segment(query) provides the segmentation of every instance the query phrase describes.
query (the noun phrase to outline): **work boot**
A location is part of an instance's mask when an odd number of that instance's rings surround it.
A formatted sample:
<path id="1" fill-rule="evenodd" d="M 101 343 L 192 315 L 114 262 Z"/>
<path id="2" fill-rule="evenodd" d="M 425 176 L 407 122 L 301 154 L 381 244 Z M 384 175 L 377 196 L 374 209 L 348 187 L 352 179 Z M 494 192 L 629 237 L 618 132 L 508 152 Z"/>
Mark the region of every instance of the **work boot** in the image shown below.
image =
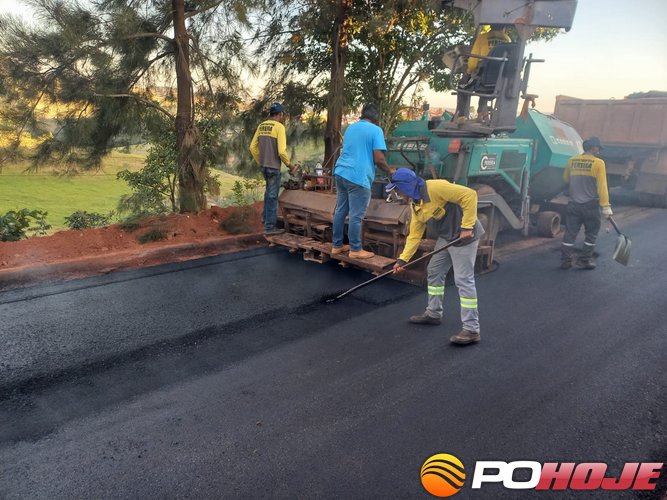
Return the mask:
<path id="1" fill-rule="evenodd" d="M 376 255 L 372 252 L 366 251 L 362 249 L 363 250 L 355 251 L 350 251 L 349 253 L 349 257 L 357 259 L 368 259 L 373 257 Z"/>
<path id="2" fill-rule="evenodd" d="M 420 315 L 414 315 L 409 318 L 410 322 L 415 324 L 436 325 L 441 325 L 441 318 L 437 317 L 429 316 L 426 312 Z"/>
<path id="3" fill-rule="evenodd" d="M 572 266 L 572 261 L 570 260 L 563 260 L 560 265 L 560 269 L 565 270 L 570 269 Z"/>
<path id="4" fill-rule="evenodd" d="M 596 268 L 596 266 L 595 262 L 589 259 L 582 259 L 577 262 L 577 266 L 579 269 L 588 270 L 592 270 Z"/>
<path id="5" fill-rule="evenodd" d="M 450 338 L 450 342 L 457 344 L 464 345 L 472 343 L 480 342 L 480 335 L 478 332 L 474 332 L 464 329 L 462 329 L 459 333 L 455 335 Z"/>
<path id="6" fill-rule="evenodd" d="M 350 245 L 344 245 L 341 247 L 332 247 L 332 249 L 331 254 L 334 255 L 340 254 L 349 251 L 350 247 Z"/>
<path id="7" fill-rule="evenodd" d="M 271 236 L 281 234 L 285 232 L 285 230 L 284 229 L 274 228 L 273 229 L 267 230 L 264 231 L 264 235 L 267 236 Z"/>

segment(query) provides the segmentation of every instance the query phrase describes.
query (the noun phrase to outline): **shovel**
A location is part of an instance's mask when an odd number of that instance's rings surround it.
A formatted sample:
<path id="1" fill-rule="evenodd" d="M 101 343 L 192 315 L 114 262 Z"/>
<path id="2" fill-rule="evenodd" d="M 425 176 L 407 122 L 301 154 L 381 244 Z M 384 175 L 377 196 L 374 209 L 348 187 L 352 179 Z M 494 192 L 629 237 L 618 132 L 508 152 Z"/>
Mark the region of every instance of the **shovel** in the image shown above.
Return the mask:
<path id="1" fill-rule="evenodd" d="M 380 279 L 394 273 L 393 268 L 387 271 L 340 294 L 331 298 L 325 299 L 325 303 L 331 303 L 342 298 L 347 295 Z M 411 266 L 444 250 L 461 241 L 461 239 L 457 238 L 444 246 L 425 254 L 401 267 L 405 268 Z"/>
<path id="2" fill-rule="evenodd" d="M 632 242 L 627 236 L 621 233 L 618 227 L 612 217 L 609 217 L 609 221 L 618 234 L 619 235 L 617 240 L 615 249 L 613 255 L 613 259 L 623 265 L 627 266 L 628 264 Z"/>

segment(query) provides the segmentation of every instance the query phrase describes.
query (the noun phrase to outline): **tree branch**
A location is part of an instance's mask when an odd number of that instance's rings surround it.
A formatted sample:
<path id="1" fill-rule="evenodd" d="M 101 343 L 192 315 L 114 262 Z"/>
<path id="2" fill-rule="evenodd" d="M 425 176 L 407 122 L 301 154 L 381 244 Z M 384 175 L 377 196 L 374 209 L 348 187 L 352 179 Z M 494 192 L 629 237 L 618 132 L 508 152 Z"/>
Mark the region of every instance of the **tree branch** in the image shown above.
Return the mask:
<path id="1" fill-rule="evenodd" d="M 163 58 L 167 56 L 172 54 L 174 52 L 163 52 L 147 62 L 146 65 L 132 81 L 132 86 L 136 85 L 141 78 L 145 75 L 154 63 Z"/>
<path id="2" fill-rule="evenodd" d="M 209 77 L 204 58 L 199 48 L 198 42 L 194 38 L 190 36 L 191 42 L 192 40 L 192 45 L 200 61 L 204 75 L 206 81 L 209 88 L 209 92 L 211 93 L 211 97 L 213 97 L 214 93 L 212 85 Z"/>
<path id="3" fill-rule="evenodd" d="M 126 39 L 147 38 L 155 38 L 162 39 L 171 43 L 174 43 L 175 40 L 167 36 L 160 33 L 144 32 L 139 33 L 132 34 L 125 37 Z"/>
<path id="4" fill-rule="evenodd" d="M 96 97 L 121 98 L 132 98 L 147 105 L 147 106 L 152 107 L 163 113 L 171 119 L 175 121 L 175 116 L 167 110 L 156 103 L 152 101 L 136 95 L 132 94 L 92 94 Z"/>

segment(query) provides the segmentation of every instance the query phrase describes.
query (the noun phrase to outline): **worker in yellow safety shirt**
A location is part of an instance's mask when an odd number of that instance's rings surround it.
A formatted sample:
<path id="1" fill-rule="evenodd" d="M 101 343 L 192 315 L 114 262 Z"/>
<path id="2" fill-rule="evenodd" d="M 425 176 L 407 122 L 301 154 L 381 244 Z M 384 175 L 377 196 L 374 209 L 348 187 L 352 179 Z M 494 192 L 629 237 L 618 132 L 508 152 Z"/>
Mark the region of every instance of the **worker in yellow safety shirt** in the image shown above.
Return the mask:
<path id="1" fill-rule="evenodd" d="M 473 86 L 475 81 L 478 77 L 478 67 L 483 58 L 488 56 L 492 48 L 501 43 L 510 43 L 511 39 L 507 34 L 502 25 L 487 25 L 482 28 L 476 37 L 470 50 L 465 73 L 463 76 L 459 85 L 462 88 L 468 88 Z M 470 100 L 470 96 L 463 93 L 457 93 L 457 107 L 454 119 L 460 118 L 467 119 L 469 110 Z M 488 100 L 480 97 L 478 109 L 478 115 L 486 112 L 488 108 Z"/>
<path id="2" fill-rule="evenodd" d="M 260 167 L 266 183 L 262 219 L 265 235 L 274 235 L 284 232 L 276 227 L 277 217 L 278 199 L 281 175 L 281 164 L 284 163 L 291 172 L 295 169 L 291 163 L 287 151 L 286 133 L 284 124 L 285 114 L 283 106 L 279 103 L 273 103 L 270 108 L 268 119 L 259 124 L 254 135 L 249 149 L 253 157 Z"/>
<path id="3" fill-rule="evenodd" d="M 565 270 L 572 267 L 575 241 L 582 224 L 586 233 L 583 248 L 577 260 L 577 266 L 582 269 L 592 270 L 596 267 L 593 258 L 596 241 L 601 225 L 601 214 L 606 218 L 610 218 L 613 214 L 610 206 L 606 175 L 606 166 L 604 161 L 597 156 L 602 148 L 600 139 L 596 137 L 591 137 L 583 142 L 584 153 L 573 157 L 569 159 L 564 174 L 564 181 L 569 184 L 570 201 L 567 206 L 566 213 L 566 228 L 561 247 L 561 269 Z"/>
<path id="4" fill-rule="evenodd" d="M 411 208 L 410 228 L 405 247 L 394 266 L 394 273 L 400 273 L 416 252 L 428 224 L 432 225 L 438 236 L 435 247 L 436 250 L 457 239 L 462 241 L 432 256 L 427 268 L 428 294 L 427 308 L 423 314 L 410 317 L 410 322 L 418 324 L 433 325 L 441 324 L 445 291 L 445 278 L 449 270 L 453 265 L 455 282 L 460 300 L 462 330 L 450 338 L 451 343 L 464 344 L 480 342 L 480 330 L 474 269 L 479 239 L 485 232 L 477 219 L 477 193 L 472 189 L 443 180 L 425 180 L 417 176 L 411 169 L 399 168 L 393 175 L 386 189 L 389 193 L 396 192 L 399 197 L 408 198 Z"/>

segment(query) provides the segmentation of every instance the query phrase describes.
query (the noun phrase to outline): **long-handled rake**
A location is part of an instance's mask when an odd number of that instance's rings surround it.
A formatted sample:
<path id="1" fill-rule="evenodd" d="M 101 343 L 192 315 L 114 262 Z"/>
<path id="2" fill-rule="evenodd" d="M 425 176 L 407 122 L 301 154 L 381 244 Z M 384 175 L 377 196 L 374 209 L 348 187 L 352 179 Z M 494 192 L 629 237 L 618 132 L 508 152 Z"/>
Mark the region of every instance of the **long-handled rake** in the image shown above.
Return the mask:
<path id="1" fill-rule="evenodd" d="M 351 288 L 344 292 L 332 297 L 326 297 L 322 300 L 327 303 L 331 303 L 336 301 L 351 293 L 376 281 L 389 275 L 394 273 L 393 268 L 383 273 L 356 286 Z M 428 253 L 427 253 L 416 259 L 401 267 L 409 267 L 442 251 L 462 241 L 458 238 L 441 247 Z"/>

